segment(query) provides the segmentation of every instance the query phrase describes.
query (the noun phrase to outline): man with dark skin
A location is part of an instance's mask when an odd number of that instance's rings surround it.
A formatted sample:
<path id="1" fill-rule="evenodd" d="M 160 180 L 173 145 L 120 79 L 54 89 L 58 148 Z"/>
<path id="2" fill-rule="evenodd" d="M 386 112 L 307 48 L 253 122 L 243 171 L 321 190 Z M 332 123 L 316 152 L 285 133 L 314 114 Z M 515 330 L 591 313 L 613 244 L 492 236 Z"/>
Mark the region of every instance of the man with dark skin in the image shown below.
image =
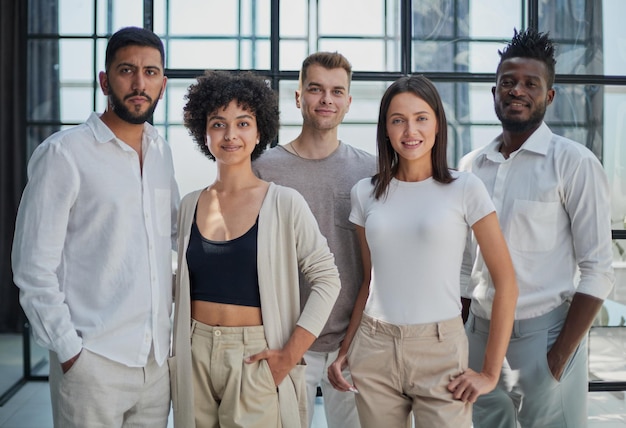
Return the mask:
<path id="1" fill-rule="evenodd" d="M 596 315 L 613 286 L 609 186 L 603 168 L 593 153 L 582 145 L 552 133 L 543 121 L 546 110 L 555 98 L 555 70 L 554 47 L 547 34 L 529 29 L 518 33 L 500 54 L 501 60 L 496 73 L 496 85 L 492 89 L 496 114 L 502 125 L 502 134 L 489 144 L 462 161 L 484 182 L 494 201 L 500 222 L 513 259 L 520 292 L 517 305 L 514 328 L 498 387 L 492 393 L 479 397 L 474 406 L 473 427 L 585 427 L 587 423 L 587 333 Z M 489 325 L 492 293 L 491 279 L 478 249 L 477 256 L 464 264 L 462 275 L 469 287 L 463 292 L 465 313 L 469 316 L 466 325 L 470 346 L 470 368 L 481 368 Z M 580 280 L 574 279 L 580 270 Z"/>

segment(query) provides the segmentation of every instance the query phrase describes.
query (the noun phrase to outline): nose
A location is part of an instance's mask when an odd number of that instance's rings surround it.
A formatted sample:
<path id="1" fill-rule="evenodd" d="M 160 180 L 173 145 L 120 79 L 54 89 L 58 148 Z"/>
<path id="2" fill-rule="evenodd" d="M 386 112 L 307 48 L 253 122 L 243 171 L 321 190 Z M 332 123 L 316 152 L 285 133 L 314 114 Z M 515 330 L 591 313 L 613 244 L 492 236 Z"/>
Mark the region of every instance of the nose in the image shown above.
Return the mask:
<path id="1" fill-rule="evenodd" d="M 518 96 L 521 92 L 521 87 L 520 89 L 521 82 L 513 85 L 509 90 L 508 94 L 512 96 Z"/>
<path id="2" fill-rule="evenodd" d="M 321 99 L 321 103 L 326 105 L 331 104 L 333 103 L 330 91 L 324 91 Z"/>
<path id="3" fill-rule="evenodd" d="M 145 78 L 143 74 L 141 73 L 135 73 L 132 83 L 132 89 L 136 91 L 142 93 L 145 89 Z"/>

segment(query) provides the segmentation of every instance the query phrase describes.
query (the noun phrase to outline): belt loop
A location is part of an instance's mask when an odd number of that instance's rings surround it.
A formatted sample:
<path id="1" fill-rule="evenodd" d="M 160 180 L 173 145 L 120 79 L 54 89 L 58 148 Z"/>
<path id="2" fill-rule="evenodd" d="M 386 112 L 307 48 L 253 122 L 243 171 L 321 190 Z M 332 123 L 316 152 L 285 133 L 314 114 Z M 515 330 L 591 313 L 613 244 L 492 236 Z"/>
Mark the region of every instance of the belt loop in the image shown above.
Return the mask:
<path id="1" fill-rule="evenodd" d="M 243 329 L 243 344 L 246 345 L 248 344 L 248 330 L 245 326 Z"/>
<path id="2" fill-rule="evenodd" d="M 439 341 L 442 342 L 444 339 L 444 332 L 442 327 L 442 323 L 438 323 L 440 322 L 436 323 L 437 332 Z"/>
<path id="3" fill-rule="evenodd" d="M 376 334 L 377 326 L 377 320 L 376 320 L 372 318 L 368 318 L 368 321 L 370 325 L 370 329 L 371 333 L 372 336 Z"/>
<path id="4" fill-rule="evenodd" d="M 191 325 L 190 334 L 192 335 L 194 331 L 197 324 L 196 320 L 195 319 L 191 319 Z"/>
<path id="5" fill-rule="evenodd" d="M 514 321 L 513 330 L 513 337 L 518 338 L 522 336 L 520 326 L 520 320 L 516 320 Z"/>

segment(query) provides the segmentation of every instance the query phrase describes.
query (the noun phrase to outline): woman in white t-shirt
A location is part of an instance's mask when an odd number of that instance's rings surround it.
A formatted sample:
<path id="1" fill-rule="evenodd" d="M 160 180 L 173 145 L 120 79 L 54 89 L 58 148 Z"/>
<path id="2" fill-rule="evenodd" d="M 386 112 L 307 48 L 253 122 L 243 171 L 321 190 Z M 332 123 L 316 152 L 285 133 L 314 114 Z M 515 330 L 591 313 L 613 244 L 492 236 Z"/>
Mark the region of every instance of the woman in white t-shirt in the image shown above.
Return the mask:
<path id="1" fill-rule="evenodd" d="M 471 427 L 471 405 L 479 395 L 489 392 L 496 386 L 511 332 L 518 290 L 508 249 L 500 229 L 494 206 L 482 182 L 472 174 L 452 171 L 447 166 L 447 123 L 442 102 L 434 84 L 422 76 L 402 77 L 389 87 L 382 98 L 377 129 L 379 171 L 374 177 L 362 180 L 353 187 L 350 220 L 355 224 L 360 242 L 365 276 L 339 356 L 329 369 L 329 378 L 336 390 L 356 392 L 357 407 L 363 428 L 384 426 L 397 427 L 409 425 L 412 411 L 416 427 Z M 460 271 L 465 243 L 471 227 L 494 279 L 495 294 L 490 335 L 482 370 L 479 374 L 468 368 L 468 346 L 461 316 Z M 344 379 L 341 372 L 349 364 L 354 386 Z"/>

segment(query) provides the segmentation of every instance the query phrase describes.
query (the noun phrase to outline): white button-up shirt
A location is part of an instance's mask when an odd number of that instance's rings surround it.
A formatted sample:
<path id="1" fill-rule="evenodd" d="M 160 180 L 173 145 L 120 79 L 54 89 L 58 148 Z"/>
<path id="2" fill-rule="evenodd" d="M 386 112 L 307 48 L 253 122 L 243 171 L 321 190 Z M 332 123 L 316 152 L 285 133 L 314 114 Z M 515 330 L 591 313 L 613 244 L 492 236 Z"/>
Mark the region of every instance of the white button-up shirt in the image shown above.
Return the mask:
<path id="1" fill-rule="evenodd" d="M 141 170 L 137 152 L 114 135 L 95 112 L 85 124 L 53 134 L 35 150 L 28 164 L 29 181 L 24 191 L 18 212 L 12 257 L 14 281 L 20 289 L 20 301 L 30 322 L 37 343 L 57 353 L 60 361 L 66 361 L 84 348 L 127 366 L 144 366 L 152 346 L 158 363 L 162 364 L 168 356 L 172 302 L 172 251 L 175 235 L 179 193 L 175 180 L 170 148 L 153 127 L 145 123 L 142 143 L 143 165 Z"/>
<path id="2" fill-rule="evenodd" d="M 614 283 L 611 232 L 609 186 L 605 172 L 594 154 L 582 145 L 552 133 L 546 124 L 542 124 L 523 145 L 506 160 L 499 151 L 501 135 L 475 155 L 470 170 L 483 180 L 495 204 L 500 223 L 512 257 L 519 288 L 519 295 L 515 319 L 528 319 L 547 313 L 572 297 L 576 291 L 603 299 L 608 296 Z M 479 252 L 470 279 L 468 269 L 471 264 L 465 264 L 462 279 L 468 280 L 468 288 L 463 291 L 464 296 L 473 298 L 472 312 L 479 317 L 490 318 L 494 292 L 493 282 Z M 576 283 L 578 269 L 581 279 Z"/>

